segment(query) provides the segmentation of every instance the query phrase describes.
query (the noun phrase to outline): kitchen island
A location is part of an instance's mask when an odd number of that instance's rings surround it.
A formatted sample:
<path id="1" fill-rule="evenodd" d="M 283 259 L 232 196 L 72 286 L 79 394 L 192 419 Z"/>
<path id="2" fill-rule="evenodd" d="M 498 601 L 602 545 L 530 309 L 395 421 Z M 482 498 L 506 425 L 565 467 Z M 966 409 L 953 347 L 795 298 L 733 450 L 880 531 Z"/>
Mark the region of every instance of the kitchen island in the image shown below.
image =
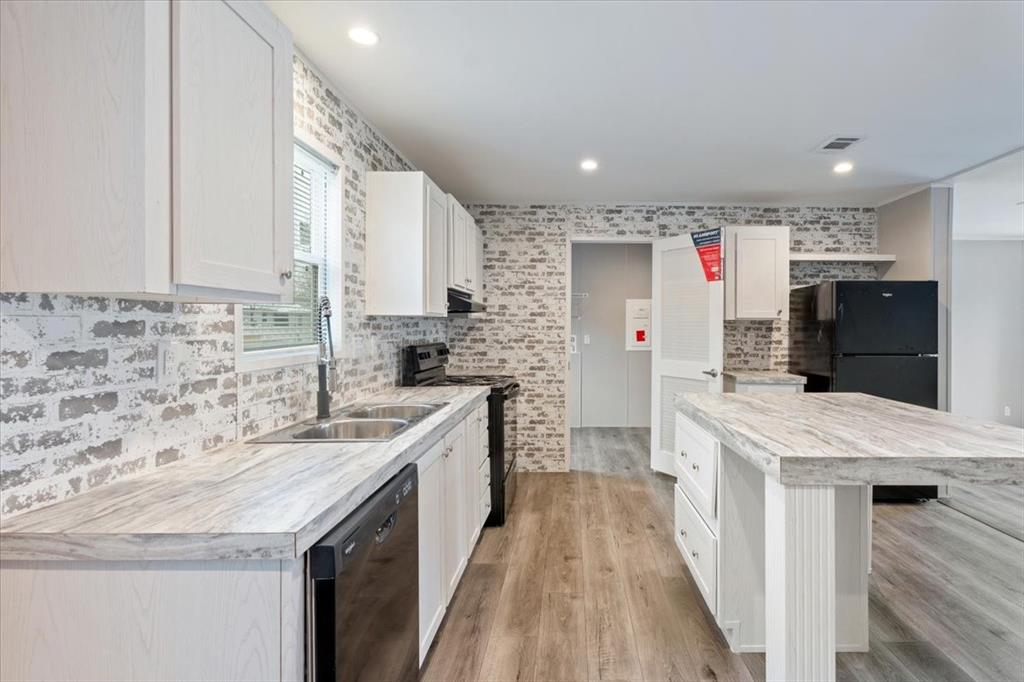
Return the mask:
<path id="1" fill-rule="evenodd" d="M 683 515 L 681 548 L 692 572 L 707 574 L 710 583 L 752 565 L 743 582 L 729 584 L 734 598 L 755 605 L 744 612 L 762 616 L 767 680 L 834 680 L 836 676 L 837 619 L 842 627 L 846 610 L 867 614 L 867 583 L 863 572 L 849 569 L 864 558 L 864 534 L 851 533 L 844 500 L 865 498 L 871 484 L 943 484 L 953 480 L 984 484 L 1021 484 L 1024 480 L 1024 434 L 1022 430 L 860 394 L 701 394 L 679 394 L 676 445 L 696 473 L 708 468 L 722 472 L 719 497 L 709 506 L 697 492 L 707 488 L 696 474 L 677 494 L 677 516 Z M 690 540 L 693 512 L 706 515 L 711 508 L 717 525 L 706 532 L 711 541 Z M 721 551 L 711 569 L 699 559 L 717 546 L 721 535 Z M 866 618 L 854 620 L 867 642 Z M 704 596 L 716 614 L 714 589 Z M 762 521 L 762 528 L 752 528 L 752 519 Z"/>

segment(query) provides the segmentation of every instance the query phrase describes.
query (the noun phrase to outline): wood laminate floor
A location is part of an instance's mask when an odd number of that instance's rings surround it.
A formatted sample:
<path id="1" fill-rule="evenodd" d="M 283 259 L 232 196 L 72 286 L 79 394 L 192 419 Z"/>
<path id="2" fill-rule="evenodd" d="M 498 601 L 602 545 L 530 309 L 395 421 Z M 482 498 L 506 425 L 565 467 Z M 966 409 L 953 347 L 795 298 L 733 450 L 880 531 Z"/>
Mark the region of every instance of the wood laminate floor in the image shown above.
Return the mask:
<path id="1" fill-rule="evenodd" d="M 949 497 L 939 499 L 939 502 L 978 520 L 1019 540 L 1024 541 L 1024 486 L 988 486 L 955 484 L 951 486 Z"/>
<path id="2" fill-rule="evenodd" d="M 447 682 L 485 680 L 557 681 L 608 680 L 764 680 L 764 656 L 759 654 L 733 655 L 710 617 L 671 538 L 673 480 L 649 471 L 648 429 L 573 429 L 573 472 L 521 474 L 519 494 L 506 527 L 485 529 L 429 655 L 423 678 Z M 871 652 L 838 655 L 838 680 L 977 681 L 1024 680 L 1024 544 L 948 507 L 934 503 L 917 504 L 875 506 L 873 572 L 870 591 Z"/>

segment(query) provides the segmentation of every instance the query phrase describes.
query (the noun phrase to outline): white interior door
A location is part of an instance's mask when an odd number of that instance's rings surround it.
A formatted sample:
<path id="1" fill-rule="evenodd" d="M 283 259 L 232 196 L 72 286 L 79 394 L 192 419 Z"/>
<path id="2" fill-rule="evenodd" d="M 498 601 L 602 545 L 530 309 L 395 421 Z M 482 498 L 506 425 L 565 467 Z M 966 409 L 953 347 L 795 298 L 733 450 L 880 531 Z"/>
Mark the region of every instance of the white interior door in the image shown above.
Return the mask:
<path id="1" fill-rule="evenodd" d="M 722 392 L 724 296 L 720 257 L 716 256 L 717 265 L 714 275 L 707 275 L 692 235 L 654 241 L 652 257 L 652 356 L 651 465 L 654 470 L 673 475 L 675 394 L 686 392 Z"/>

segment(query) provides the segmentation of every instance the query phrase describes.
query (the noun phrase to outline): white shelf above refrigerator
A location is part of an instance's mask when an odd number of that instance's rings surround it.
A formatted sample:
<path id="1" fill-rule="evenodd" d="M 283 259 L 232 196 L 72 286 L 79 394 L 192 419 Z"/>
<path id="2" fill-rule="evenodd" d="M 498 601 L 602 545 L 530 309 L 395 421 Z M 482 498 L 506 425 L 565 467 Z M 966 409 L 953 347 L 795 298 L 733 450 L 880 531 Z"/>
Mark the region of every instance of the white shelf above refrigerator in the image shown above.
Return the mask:
<path id="1" fill-rule="evenodd" d="M 895 262 L 897 256 L 889 254 L 865 253 L 833 252 L 802 252 L 790 251 L 790 261 L 831 262 L 866 262 L 889 263 Z"/>

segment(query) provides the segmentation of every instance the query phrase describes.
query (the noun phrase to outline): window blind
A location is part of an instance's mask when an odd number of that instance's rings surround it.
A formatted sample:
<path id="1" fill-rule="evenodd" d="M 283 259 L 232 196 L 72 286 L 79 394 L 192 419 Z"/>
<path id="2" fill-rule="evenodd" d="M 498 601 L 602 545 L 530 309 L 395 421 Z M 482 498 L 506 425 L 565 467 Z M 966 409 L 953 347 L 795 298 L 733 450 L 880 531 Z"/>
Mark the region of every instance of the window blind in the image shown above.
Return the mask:
<path id="1" fill-rule="evenodd" d="M 294 261 L 292 282 L 294 290 L 293 304 L 252 305 L 243 307 L 243 352 L 278 349 L 313 345 L 317 343 L 318 303 L 321 293 L 326 290 L 328 269 L 326 258 L 328 199 L 328 183 L 335 169 L 296 146 L 293 171 Z"/>

